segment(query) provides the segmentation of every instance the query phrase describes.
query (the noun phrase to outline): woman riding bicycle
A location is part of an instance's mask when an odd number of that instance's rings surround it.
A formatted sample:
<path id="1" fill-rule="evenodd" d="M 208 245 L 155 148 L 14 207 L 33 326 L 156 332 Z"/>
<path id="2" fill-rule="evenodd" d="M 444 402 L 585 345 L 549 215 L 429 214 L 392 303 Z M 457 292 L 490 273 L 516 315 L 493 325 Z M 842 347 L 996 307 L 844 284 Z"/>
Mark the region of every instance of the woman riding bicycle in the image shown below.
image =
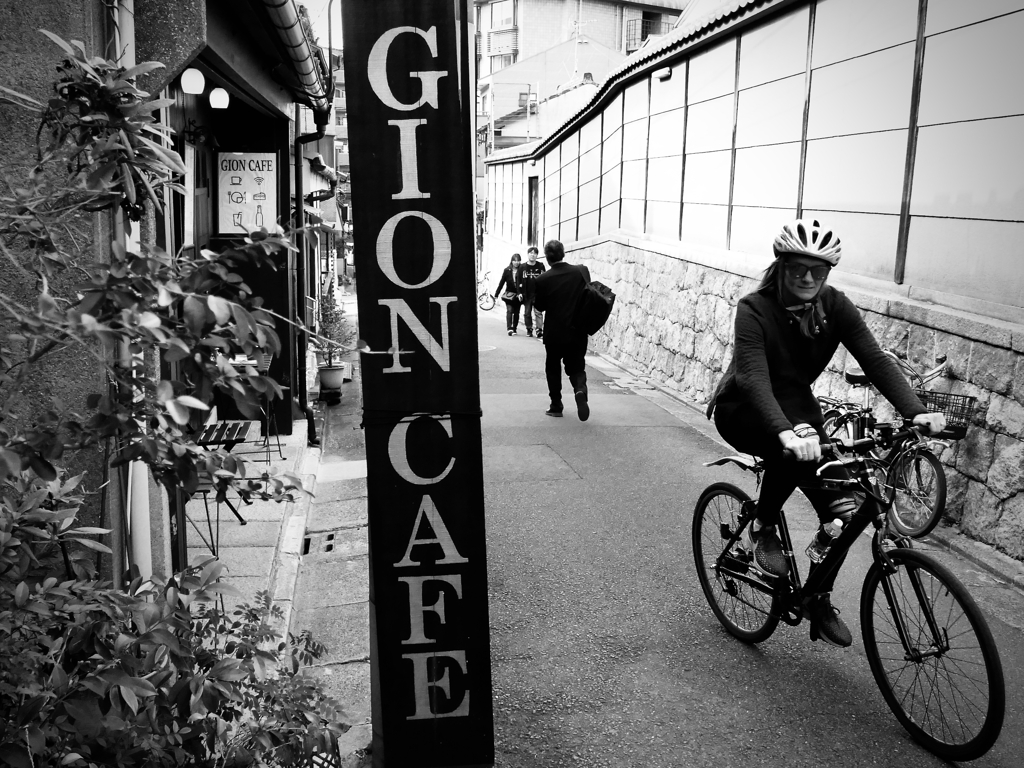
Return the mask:
<path id="1" fill-rule="evenodd" d="M 828 273 L 841 260 L 840 238 L 814 220 L 801 219 L 785 225 L 774 241 L 775 261 L 767 268 L 757 289 L 740 299 L 737 307 L 733 359 L 712 397 L 708 412 L 722 437 L 737 450 L 761 457 L 765 470 L 754 523 L 749 528 L 756 567 L 771 576 L 788 576 L 788 564 L 775 528 L 783 504 L 798 486 L 815 485 L 815 470 L 821 455 L 820 442 L 827 442 L 821 409 L 810 387 L 832 359 L 840 343 L 854 356 L 872 382 L 903 416 L 935 433 L 946 426 L 943 414 L 928 414 L 893 362 L 883 353 L 855 306 L 844 294 L 827 284 Z M 811 636 L 843 647 L 851 645 L 852 636 L 830 599 L 835 572 L 810 604 Z M 840 517 L 847 524 L 858 506 L 849 492 L 809 487 L 804 492 L 823 524 Z"/>

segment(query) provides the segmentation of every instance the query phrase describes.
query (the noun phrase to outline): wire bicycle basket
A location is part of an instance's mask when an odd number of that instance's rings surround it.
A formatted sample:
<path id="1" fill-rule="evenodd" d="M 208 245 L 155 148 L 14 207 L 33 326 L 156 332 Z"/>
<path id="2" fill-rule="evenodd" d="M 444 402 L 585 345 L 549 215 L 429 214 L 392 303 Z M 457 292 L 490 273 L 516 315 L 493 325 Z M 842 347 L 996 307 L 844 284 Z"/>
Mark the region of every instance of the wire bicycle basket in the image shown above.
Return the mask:
<path id="1" fill-rule="evenodd" d="M 961 439 L 965 437 L 976 407 L 977 398 L 972 396 L 938 392 L 916 388 L 915 392 L 928 412 L 940 412 L 945 415 L 947 422 L 946 429 L 938 436 Z"/>

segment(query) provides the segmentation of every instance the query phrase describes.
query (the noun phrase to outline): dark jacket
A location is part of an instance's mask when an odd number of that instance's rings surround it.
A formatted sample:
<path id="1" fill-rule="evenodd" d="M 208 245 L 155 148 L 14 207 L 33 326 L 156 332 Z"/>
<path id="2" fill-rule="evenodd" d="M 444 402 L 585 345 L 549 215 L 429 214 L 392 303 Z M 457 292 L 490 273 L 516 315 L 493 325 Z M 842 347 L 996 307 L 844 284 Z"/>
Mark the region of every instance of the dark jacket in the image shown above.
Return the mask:
<path id="1" fill-rule="evenodd" d="M 495 293 L 495 298 L 500 297 L 503 292 L 503 287 L 507 290 L 517 294 L 517 302 L 519 295 L 523 293 L 523 270 L 521 265 L 513 278 L 513 270 L 511 266 L 504 268 L 501 279 Z"/>
<path id="2" fill-rule="evenodd" d="M 549 269 L 536 279 L 534 307 L 545 313 L 544 330 L 544 345 L 566 343 L 572 341 L 586 340 L 587 335 L 585 331 L 575 329 L 571 325 L 572 313 L 581 295 L 591 280 L 589 271 L 584 265 L 574 265 L 562 261 L 551 264 Z"/>
<path id="3" fill-rule="evenodd" d="M 521 267 L 522 275 L 522 282 L 524 297 L 526 301 L 531 301 L 535 295 L 536 285 L 536 279 L 546 271 L 546 266 L 539 260 L 531 265 L 528 261 L 523 263 Z"/>
<path id="4" fill-rule="evenodd" d="M 823 421 L 821 410 L 811 386 L 832 359 L 840 343 L 854 356 L 872 382 L 905 418 L 911 418 L 926 411 L 892 361 L 884 355 L 857 309 L 843 293 L 826 285 L 821 295 L 824 318 L 820 333 L 814 338 L 804 337 L 799 330 L 799 321 L 770 294 L 757 292 L 746 295 L 738 303 L 735 324 L 735 346 L 731 364 L 719 384 L 712 406 L 739 405 L 736 418 L 752 419 L 751 426 L 761 428 L 774 435 L 790 429 L 799 422 L 818 427 Z"/>

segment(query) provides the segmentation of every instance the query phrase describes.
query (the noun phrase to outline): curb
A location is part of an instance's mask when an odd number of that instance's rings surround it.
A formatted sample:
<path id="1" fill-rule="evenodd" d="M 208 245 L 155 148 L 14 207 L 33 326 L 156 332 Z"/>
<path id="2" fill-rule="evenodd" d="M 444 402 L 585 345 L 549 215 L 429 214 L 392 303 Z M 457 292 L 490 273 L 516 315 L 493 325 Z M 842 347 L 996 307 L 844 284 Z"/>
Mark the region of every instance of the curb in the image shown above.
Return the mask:
<path id="1" fill-rule="evenodd" d="M 1024 565 L 987 544 L 971 539 L 958 530 L 938 527 L 921 540 L 922 544 L 930 545 L 937 549 L 945 549 L 970 562 L 1006 584 L 1024 592 Z M 667 388 L 655 382 L 641 372 L 633 370 L 605 353 L 591 353 L 610 365 L 624 372 L 678 404 L 689 414 L 696 414 L 699 420 L 681 419 L 688 425 L 704 436 L 710 438 L 730 451 L 734 451 L 717 433 L 713 428 L 709 429 L 699 421 L 704 420 L 704 415 L 698 408 Z"/>

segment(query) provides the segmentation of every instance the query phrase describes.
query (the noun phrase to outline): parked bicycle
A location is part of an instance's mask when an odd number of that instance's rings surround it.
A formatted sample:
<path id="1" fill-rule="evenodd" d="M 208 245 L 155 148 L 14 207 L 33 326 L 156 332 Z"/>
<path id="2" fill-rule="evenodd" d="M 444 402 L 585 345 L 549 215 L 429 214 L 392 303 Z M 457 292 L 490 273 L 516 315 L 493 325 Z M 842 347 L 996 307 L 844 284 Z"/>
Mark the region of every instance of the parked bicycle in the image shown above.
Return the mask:
<path id="1" fill-rule="evenodd" d="M 944 413 L 948 428 L 936 436 L 912 438 L 892 446 L 884 456 L 876 454 L 875 458 L 883 459 L 886 481 L 895 489 L 895 500 L 889 511 L 893 526 L 903 535 L 919 539 L 931 532 L 938 523 L 945 509 L 948 483 L 939 455 L 951 445 L 951 440 L 964 438 L 976 404 L 976 398 L 924 390 L 924 385 L 947 374 L 946 356 L 938 356 L 936 367 L 924 373 L 919 372 L 911 363 L 887 348 L 884 353 L 893 360 L 905 376 L 928 411 Z M 850 368 L 843 374 L 847 383 L 863 389 L 862 403 L 846 402 L 819 394 L 818 399 L 825 418 L 824 429 L 826 435 L 853 441 L 872 435 L 878 426 L 871 404 L 870 381 L 859 368 Z"/>
<path id="2" fill-rule="evenodd" d="M 1000 735 L 1005 709 L 1005 684 L 998 649 L 983 616 L 967 590 L 949 570 L 924 553 L 913 550 L 911 540 L 896 533 L 886 512 L 892 500 L 892 488 L 877 478 L 881 462 L 872 452 L 886 451 L 902 441 L 921 439 L 907 421 L 899 431 L 879 426 L 875 434 L 835 448 L 837 458 L 825 462 L 816 470 L 820 488 L 858 488 L 865 502 L 834 541 L 818 567 L 802 583 L 784 512 L 777 527 L 790 568 L 787 577 L 770 576 L 756 567 L 744 531 L 754 518 L 756 502 L 736 485 L 718 481 L 703 491 L 692 519 L 692 545 L 699 581 L 713 612 L 728 632 L 748 644 L 768 640 L 781 621 L 796 627 L 808 615 L 809 604 L 826 578 L 835 572 L 844 555 L 870 523 L 875 529 L 872 545 L 873 562 L 863 583 L 860 607 L 861 633 L 872 673 L 889 708 L 916 741 L 935 754 L 950 760 L 973 760 L 988 751 Z M 763 465 L 746 457 L 726 456 L 705 466 L 733 465 L 754 473 L 759 488 Z M 823 478 L 823 470 L 839 465 L 847 467 L 851 479 Z"/>
<path id="3" fill-rule="evenodd" d="M 488 284 L 489 272 L 485 272 L 477 281 L 478 297 L 478 306 L 485 311 L 491 310 L 495 305 L 496 301 L 494 297 L 488 290 Z"/>

